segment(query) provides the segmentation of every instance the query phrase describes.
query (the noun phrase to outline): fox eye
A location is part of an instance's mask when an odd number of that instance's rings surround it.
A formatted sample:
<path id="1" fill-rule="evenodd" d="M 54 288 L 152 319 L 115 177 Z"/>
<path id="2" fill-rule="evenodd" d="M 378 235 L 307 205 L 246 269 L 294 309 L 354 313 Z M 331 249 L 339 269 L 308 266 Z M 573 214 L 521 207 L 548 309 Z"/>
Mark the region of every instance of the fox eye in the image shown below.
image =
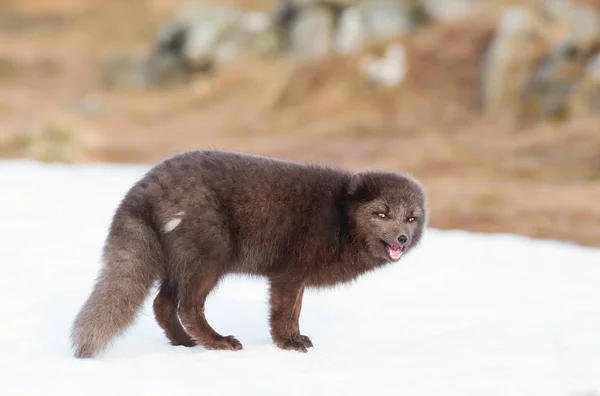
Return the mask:
<path id="1" fill-rule="evenodd" d="M 406 220 L 410 223 L 411 223 L 415 221 L 416 220 L 415 217 L 410 217 Z"/>
<path id="2" fill-rule="evenodd" d="M 383 218 L 387 217 L 385 213 L 379 212 L 377 212 L 376 215 L 382 218 Z"/>

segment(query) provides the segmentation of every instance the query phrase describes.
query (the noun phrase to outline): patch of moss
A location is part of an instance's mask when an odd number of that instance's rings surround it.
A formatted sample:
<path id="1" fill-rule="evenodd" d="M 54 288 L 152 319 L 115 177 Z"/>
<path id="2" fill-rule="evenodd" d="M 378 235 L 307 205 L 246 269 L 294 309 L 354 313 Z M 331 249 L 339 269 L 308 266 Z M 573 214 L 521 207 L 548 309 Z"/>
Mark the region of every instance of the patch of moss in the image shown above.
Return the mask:
<path id="1" fill-rule="evenodd" d="M 592 182 L 596 182 L 600 181 L 600 169 L 596 169 L 588 174 L 587 179 L 587 180 Z"/>
<path id="2" fill-rule="evenodd" d="M 29 131 L 18 131 L 14 133 L 4 141 L 0 141 L 0 156 L 11 158 L 27 157 L 46 162 L 69 162 L 72 148 L 75 138 L 74 132 L 68 124 L 50 123 L 44 126 L 40 133 L 33 133 Z"/>
<path id="3" fill-rule="evenodd" d="M 67 152 L 64 148 L 55 146 L 50 146 L 36 157 L 37 160 L 44 162 L 71 162 L 69 156 Z"/>
<path id="4" fill-rule="evenodd" d="M 566 105 L 562 105 L 553 111 L 548 114 L 548 119 L 553 122 L 557 123 L 561 123 L 567 121 L 571 118 L 571 113 L 570 108 Z"/>
<path id="5" fill-rule="evenodd" d="M 275 31 L 267 31 L 260 34 L 255 40 L 254 44 L 259 54 L 260 54 L 264 57 L 270 58 L 274 57 L 279 56 L 279 50 L 281 46 L 281 41 Z"/>
<path id="6" fill-rule="evenodd" d="M 409 19 L 417 26 L 428 24 L 431 20 L 431 19 L 424 6 L 424 5 L 419 2 L 413 4 L 408 7 L 408 11 Z"/>
<path id="7" fill-rule="evenodd" d="M 477 195 L 473 198 L 473 203 L 477 206 L 490 207 L 497 206 L 504 203 L 504 198 L 500 194 L 492 192 L 484 192 Z"/>
<path id="8" fill-rule="evenodd" d="M 46 125 L 43 131 L 42 135 L 43 139 L 48 141 L 49 143 L 57 145 L 64 145 L 68 144 L 73 140 L 74 136 L 74 132 L 70 127 L 65 124 L 51 123 Z"/>
<path id="9" fill-rule="evenodd" d="M 18 61 L 10 57 L 2 56 L 0 59 L 0 80 L 6 81 L 7 80 L 13 79 L 19 76 L 22 72 L 22 67 Z"/>
<path id="10" fill-rule="evenodd" d="M 33 146 L 35 139 L 31 133 L 24 131 L 18 131 L 5 140 L 0 142 L 0 154 L 4 156 L 8 156 L 13 155 L 24 152 Z"/>
<path id="11" fill-rule="evenodd" d="M 381 42 L 374 42 L 368 47 L 367 54 L 371 55 L 377 58 L 381 58 L 385 56 L 387 51 L 390 44 L 387 42 L 379 41 Z"/>

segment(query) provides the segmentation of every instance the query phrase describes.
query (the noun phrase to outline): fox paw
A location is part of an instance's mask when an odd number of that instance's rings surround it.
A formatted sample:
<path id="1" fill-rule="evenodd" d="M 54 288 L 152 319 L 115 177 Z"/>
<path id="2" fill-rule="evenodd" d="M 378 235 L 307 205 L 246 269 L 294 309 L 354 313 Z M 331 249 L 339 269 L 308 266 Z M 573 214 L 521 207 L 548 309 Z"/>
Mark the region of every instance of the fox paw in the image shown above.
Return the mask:
<path id="1" fill-rule="evenodd" d="M 301 335 L 297 335 L 299 336 L 280 338 L 276 339 L 275 342 L 276 346 L 282 349 L 287 350 L 294 350 L 300 352 L 306 353 L 308 348 L 314 347 L 312 342 L 307 336 Z"/>
<path id="2" fill-rule="evenodd" d="M 299 338 L 299 339 L 306 348 L 310 348 L 314 346 L 310 338 L 304 335 L 300 335 Z"/>
<path id="3" fill-rule="evenodd" d="M 217 350 L 233 350 L 237 351 L 239 350 L 243 350 L 243 347 L 240 341 L 230 334 L 229 336 L 225 336 L 218 339 L 208 345 L 205 345 L 206 349 Z"/>

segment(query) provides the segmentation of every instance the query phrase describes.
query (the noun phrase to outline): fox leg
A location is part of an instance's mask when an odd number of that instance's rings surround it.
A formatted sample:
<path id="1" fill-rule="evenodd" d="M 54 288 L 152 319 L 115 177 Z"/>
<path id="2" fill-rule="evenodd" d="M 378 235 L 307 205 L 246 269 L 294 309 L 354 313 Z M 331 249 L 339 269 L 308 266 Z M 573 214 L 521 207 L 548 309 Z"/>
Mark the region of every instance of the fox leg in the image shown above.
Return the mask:
<path id="1" fill-rule="evenodd" d="M 243 350 L 242 345 L 233 335 L 223 336 L 216 332 L 206 320 L 204 311 L 205 303 L 207 297 L 217 284 L 221 275 L 211 274 L 213 275 L 198 276 L 188 282 L 181 290 L 181 301 L 179 309 L 179 315 L 183 325 L 194 340 L 207 349 L 218 350 Z"/>
<path id="2" fill-rule="evenodd" d="M 271 279 L 270 282 L 270 315 L 271 335 L 275 343 L 279 348 L 303 352 L 307 352 L 307 348 L 313 347 L 312 341 L 306 336 L 300 334 L 299 325 L 299 318 L 301 310 L 304 291 L 304 286 L 293 282 Z"/>
<path id="3" fill-rule="evenodd" d="M 163 330 L 166 336 L 173 345 L 182 345 L 188 347 L 196 346 L 196 342 L 191 338 L 180 323 L 177 312 L 179 300 L 178 287 L 170 285 L 168 281 L 163 281 L 161 285 L 160 290 L 154 300 L 153 307 L 155 317 L 159 325 Z"/>

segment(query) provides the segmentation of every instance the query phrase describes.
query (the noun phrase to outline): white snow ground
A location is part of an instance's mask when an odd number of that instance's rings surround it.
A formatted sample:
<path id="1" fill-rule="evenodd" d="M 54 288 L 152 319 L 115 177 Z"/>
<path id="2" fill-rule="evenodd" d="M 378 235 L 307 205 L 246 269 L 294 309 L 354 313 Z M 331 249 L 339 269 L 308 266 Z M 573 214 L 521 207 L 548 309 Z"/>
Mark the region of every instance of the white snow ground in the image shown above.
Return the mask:
<path id="1" fill-rule="evenodd" d="M 71 321 L 92 287 L 98 269 L 101 246 L 112 214 L 125 191 L 147 168 L 143 167 L 106 165 L 80 166 L 46 165 L 25 161 L 0 162 L 0 365 L 0 395 L 284 395 L 488 395 L 585 395 L 600 391 L 600 251 L 556 242 L 530 240 L 510 235 L 487 235 L 429 230 L 420 249 L 402 259 L 400 263 L 364 277 L 354 284 L 331 290 L 306 293 L 300 329 L 312 338 L 315 347 L 306 354 L 277 350 L 268 337 L 265 281 L 229 277 L 208 301 L 207 316 L 218 332 L 236 335 L 245 346 L 242 352 L 216 351 L 170 346 L 153 320 L 149 299 L 138 321 L 97 360 L 78 360 L 72 357 L 68 337 Z"/>

